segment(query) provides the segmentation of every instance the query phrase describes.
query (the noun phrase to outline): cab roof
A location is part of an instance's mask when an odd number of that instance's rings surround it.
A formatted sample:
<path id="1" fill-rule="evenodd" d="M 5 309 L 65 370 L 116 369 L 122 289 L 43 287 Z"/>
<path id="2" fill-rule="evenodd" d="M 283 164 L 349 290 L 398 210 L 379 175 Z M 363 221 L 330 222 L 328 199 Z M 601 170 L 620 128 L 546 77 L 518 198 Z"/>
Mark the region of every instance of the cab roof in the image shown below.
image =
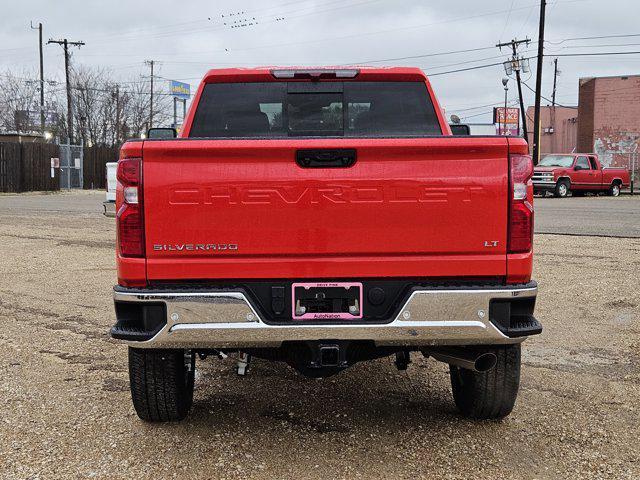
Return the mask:
<path id="1" fill-rule="evenodd" d="M 286 80 L 301 81 L 315 80 L 332 81 L 426 81 L 426 76 L 419 68 L 407 67 L 336 66 L 310 67 L 292 67 L 266 66 L 251 68 L 234 68 L 212 69 L 207 72 L 203 79 L 204 83 L 233 82 L 257 82 Z"/>

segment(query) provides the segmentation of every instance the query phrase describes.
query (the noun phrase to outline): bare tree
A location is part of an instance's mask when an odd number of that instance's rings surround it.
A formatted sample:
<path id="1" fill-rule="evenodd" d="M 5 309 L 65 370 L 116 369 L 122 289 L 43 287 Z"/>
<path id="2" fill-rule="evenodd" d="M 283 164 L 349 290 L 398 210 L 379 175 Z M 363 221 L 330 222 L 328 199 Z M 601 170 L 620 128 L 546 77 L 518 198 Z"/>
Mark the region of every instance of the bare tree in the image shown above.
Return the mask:
<path id="1" fill-rule="evenodd" d="M 150 95 L 150 83 L 148 79 L 140 79 L 127 82 L 125 101 L 124 105 L 125 119 L 124 127 L 126 128 L 126 134 L 130 137 L 139 137 L 146 132 L 148 128 L 162 126 L 168 126 L 172 120 L 172 106 L 171 97 L 167 91 L 162 91 L 156 80 L 156 84 L 154 94 L 154 125 L 149 125 L 149 116 L 151 96 Z"/>
<path id="2" fill-rule="evenodd" d="M 26 72 L 19 74 L 15 74 L 9 70 L 0 74 L 0 129 L 7 131 L 21 133 L 30 131 L 28 114 L 23 114 L 33 108 L 38 102 L 39 96 L 39 86 L 33 75 Z M 39 105 L 34 108 L 39 109 Z"/>
<path id="3" fill-rule="evenodd" d="M 150 91 L 150 83 L 148 78 L 138 77 L 118 84 L 113 81 L 114 75 L 109 69 L 81 66 L 77 66 L 71 73 L 71 82 L 75 137 L 83 140 L 85 145 L 95 145 L 118 146 L 125 138 L 139 137 L 149 129 Z M 30 115 L 23 113 L 29 111 L 39 111 L 39 85 L 34 74 L 28 72 L 18 75 L 10 72 L 0 74 L 0 130 L 16 132 L 39 131 L 39 126 L 28 125 Z M 48 82 L 46 110 L 54 113 L 53 118 L 56 122 L 47 126 L 47 130 L 58 136 L 65 134 L 66 116 L 66 98 L 64 86 L 58 82 Z M 172 110 L 171 97 L 160 82 L 156 81 L 154 93 L 154 126 L 169 125 L 172 120 Z"/>
<path id="4" fill-rule="evenodd" d="M 149 127 L 148 122 L 149 118 L 150 100 L 150 85 L 144 79 L 127 83 L 127 88 L 124 99 L 124 131 L 125 137 L 140 137 Z"/>
<path id="5" fill-rule="evenodd" d="M 19 73 L 7 71 L 0 74 L 0 131 L 20 133 L 40 132 L 39 103 L 39 82 L 33 72 L 24 71 Z M 47 100 L 45 104 L 46 117 L 47 121 L 46 130 L 56 136 L 64 131 L 65 119 L 64 108 L 60 97 L 64 92 L 64 88 L 57 81 L 47 81 L 45 89 Z"/>

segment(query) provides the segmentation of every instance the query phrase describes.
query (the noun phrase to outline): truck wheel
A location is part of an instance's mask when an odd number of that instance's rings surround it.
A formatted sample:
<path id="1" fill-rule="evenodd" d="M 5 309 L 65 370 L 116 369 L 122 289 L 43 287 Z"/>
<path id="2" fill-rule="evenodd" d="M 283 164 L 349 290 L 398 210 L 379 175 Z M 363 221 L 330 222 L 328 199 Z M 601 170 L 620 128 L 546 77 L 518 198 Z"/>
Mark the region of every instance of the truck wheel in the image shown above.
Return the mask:
<path id="1" fill-rule="evenodd" d="M 494 368 L 485 372 L 477 372 L 450 365 L 450 374 L 453 396 L 456 404 L 463 416 L 476 419 L 498 419 L 507 416 L 513 409 L 519 388 L 521 357 L 521 349 L 520 344 L 497 347 L 493 350 L 497 358 L 497 362 Z"/>
<path id="2" fill-rule="evenodd" d="M 190 410 L 192 403 L 194 386 L 195 356 L 183 350 L 169 350 L 129 348 L 129 371 L 131 392 L 134 407 L 138 416 L 143 420 L 151 422 L 164 422 L 180 420 L 184 419 Z"/>
<path id="3" fill-rule="evenodd" d="M 570 190 L 569 188 L 570 186 L 569 182 L 565 180 L 562 180 L 557 182 L 554 193 L 555 198 L 556 197 L 562 198 L 567 197 L 567 196 Z"/>
<path id="4" fill-rule="evenodd" d="M 620 185 L 617 183 L 615 183 L 611 185 L 607 193 L 608 193 L 609 196 L 613 196 L 615 197 L 619 196 L 620 192 Z"/>

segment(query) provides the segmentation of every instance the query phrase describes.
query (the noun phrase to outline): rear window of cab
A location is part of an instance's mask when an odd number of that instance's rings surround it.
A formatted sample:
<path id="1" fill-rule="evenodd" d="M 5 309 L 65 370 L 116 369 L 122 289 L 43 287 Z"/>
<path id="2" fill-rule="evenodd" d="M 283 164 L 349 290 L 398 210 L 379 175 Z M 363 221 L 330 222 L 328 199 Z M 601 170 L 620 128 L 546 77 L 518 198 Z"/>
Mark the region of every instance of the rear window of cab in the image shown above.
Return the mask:
<path id="1" fill-rule="evenodd" d="M 264 82 L 260 83 L 211 83 L 204 86 L 188 137 L 203 138 L 257 138 L 308 137 L 416 137 L 443 134 L 432 102 L 425 84 L 421 82 Z"/>

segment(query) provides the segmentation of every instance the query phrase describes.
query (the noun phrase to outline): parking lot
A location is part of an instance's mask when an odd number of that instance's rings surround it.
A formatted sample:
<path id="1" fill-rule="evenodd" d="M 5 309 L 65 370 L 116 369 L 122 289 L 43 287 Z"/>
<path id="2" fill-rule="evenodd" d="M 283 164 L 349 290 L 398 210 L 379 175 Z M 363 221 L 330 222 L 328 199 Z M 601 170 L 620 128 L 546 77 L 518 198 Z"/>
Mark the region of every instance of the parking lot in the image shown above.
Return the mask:
<path id="1" fill-rule="evenodd" d="M 536 213 L 535 224 L 536 233 L 544 233 L 578 235 L 587 235 L 624 238 L 629 237 L 640 238 L 640 196 L 624 195 L 616 198 L 599 196 L 578 197 L 562 199 L 550 198 L 535 198 Z"/>
<path id="2" fill-rule="evenodd" d="M 396 371 L 391 358 L 358 365 L 335 377 L 321 380 L 304 379 L 285 365 L 255 360 L 247 377 L 236 376 L 233 359 L 199 362 L 192 416 L 179 424 L 151 425 L 139 421 L 129 399 L 126 348 L 110 340 L 107 332 L 113 321 L 111 289 L 116 280 L 114 260 L 114 220 L 100 215 L 104 192 L 75 192 L 56 195 L 0 195 L 0 316 L 0 396 L 4 410 L 0 422 L 0 477 L 5 478 L 434 478 L 602 478 L 640 478 L 640 454 L 637 440 L 640 422 L 640 197 L 536 199 L 535 277 L 541 286 L 536 313 L 544 326 L 543 334 L 524 343 L 521 391 L 514 412 L 502 422 L 476 422 L 460 419 L 454 408 L 446 365 L 414 356 L 408 371 Z"/>

